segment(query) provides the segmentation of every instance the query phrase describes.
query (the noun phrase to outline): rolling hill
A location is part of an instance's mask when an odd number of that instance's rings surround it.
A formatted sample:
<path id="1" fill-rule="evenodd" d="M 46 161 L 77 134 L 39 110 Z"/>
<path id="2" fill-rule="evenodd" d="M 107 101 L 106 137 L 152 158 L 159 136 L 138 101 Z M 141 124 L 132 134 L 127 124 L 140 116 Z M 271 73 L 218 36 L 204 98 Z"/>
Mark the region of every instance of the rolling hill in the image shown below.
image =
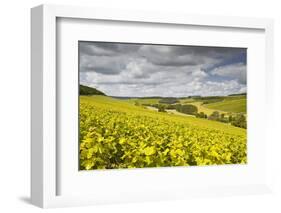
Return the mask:
<path id="1" fill-rule="evenodd" d="M 79 88 L 79 94 L 82 95 L 101 95 L 106 96 L 104 93 L 94 88 L 82 85 L 80 85 Z"/>
<path id="2" fill-rule="evenodd" d="M 246 97 L 244 96 L 240 96 L 235 98 L 233 97 L 226 98 L 222 101 L 208 104 L 206 104 L 203 106 L 212 109 L 228 112 L 239 113 L 246 113 Z"/>
<path id="3" fill-rule="evenodd" d="M 91 96 L 80 96 L 80 170 L 137 168 L 154 167 L 187 166 L 219 165 L 224 164 L 243 164 L 247 163 L 246 130 L 225 123 L 193 117 L 172 114 L 150 110 L 141 105 L 137 106 L 125 100 L 116 99 L 111 97 L 99 95 Z"/>
<path id="4" fill-rule="evenodd" d="M 235 127 L 227 124 L 215 121 L 210 121 L 210 120 L 192 117 L 185 117 L 181 115 L 170 114 L 166 113 L 160 113 L 156 111 L 149 110 L 144 107 L 140 106 L 135 106 L 130 102 L 123 100 L 116 99 L 111 97 L 95 95 L 90 97 L 84 96 L 80 96 L 80 100 L 82 103 L 85 102 L 92 104 L 100 108 L 106 108 L 109 110 L 114 110 L 125 113 L 129 113 L 138 114 L 142 116 L 147 116 L 157 120 L 157 119 L 162 118 L 170 120 L 168 121 L 182 122 L 189 125 L 201 128 L 208 128 L 217 130 L 221 130 L 228 133 L 233 134 L 245 134 L 245 130 L 240 128 Z"/>

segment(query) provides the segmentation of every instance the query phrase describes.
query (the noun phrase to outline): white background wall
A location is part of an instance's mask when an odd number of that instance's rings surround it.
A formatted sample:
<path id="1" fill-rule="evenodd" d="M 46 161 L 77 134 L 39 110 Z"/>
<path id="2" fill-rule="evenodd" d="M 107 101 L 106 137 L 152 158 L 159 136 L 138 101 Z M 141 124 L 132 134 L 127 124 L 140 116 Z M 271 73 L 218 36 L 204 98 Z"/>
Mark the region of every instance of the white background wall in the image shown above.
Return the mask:
<path id="1" fill-rule="evenodd" d="M 281 76 L 280 72 L 281 64 L 279 58 L 281 54 L 281 5 L 277 4 L 281 1 L 267 0 L 254 1 L 246 0 L 234 0 L 230 1 L 222 0 L 171 0 L 167 1 L 157 0 L 82 0 L 78 1 L 70 0 L 43 1 L 35 0 L 9 0 L 1 2 L 0 13 L 1 30 L 0 35 L 0 90 L 1 94 L 0 115 L 0 141 L 1 145 L 0 150 L 0 212 L 36 212 L 41 210 L 29 204 L 29 197 L 30 159 L 29 155 L 30 143 L 30 73 L 30 8 L 43 3 L 70 4 L 72 5 L 108 7 L 116 8 L 174 12 L 182 12 L 194 14 L 208 14 L 259 17 L 275 18 L 275 77 L 276 90 L 281 100 Z M 271 195 L 194 199 L 182 201 L 114 205 L 74 208 L 66 210 L 69 212 L 83 211 L 88 212 L 182 212 L 272 212 L 281 212 L 281 170 L 280 161 L 281 140 L 277 133 L 273 142 L 273 164 L 276 169 L 274 173 L 275 192 Z M 281 108 L 280 100 L 275 101 L 275 110 Z M 276 125 L 281 118 L 280 112 L 276 111 Z M 60 213 L 64 209 L 46 210 Z"/>

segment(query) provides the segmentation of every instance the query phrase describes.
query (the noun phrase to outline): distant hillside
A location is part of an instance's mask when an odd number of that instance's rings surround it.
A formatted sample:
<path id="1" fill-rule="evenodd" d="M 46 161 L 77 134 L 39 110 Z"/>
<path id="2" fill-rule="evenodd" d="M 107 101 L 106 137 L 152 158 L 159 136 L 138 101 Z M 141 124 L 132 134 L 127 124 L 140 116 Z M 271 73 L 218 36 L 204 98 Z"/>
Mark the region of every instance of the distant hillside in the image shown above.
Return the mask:
<path id="1" fill-rule="evenodd" d="M 80 85 L 79 88 L 79 94 L 82 95 L 101 95 L 106 96 L 104 93 L 94 88 L 82 85 Z"/>
<path id="2" fill-rule="evenodd" d="M 246 93 L 238 93 L 236 94 L 231 94 L 227 96 L 246 96 L 248 94 Z"/>
<path id="3" fill-rule="evenodd" d="M 206 107 L 212 109 L 224 111 L 228 112 L 241 113 L 246 113 L 247 105 L 247 101 L 245 96 L 234 96 L 238 98 L 227 98 L 220 102 L 217 102 L 204 105 Z"/>

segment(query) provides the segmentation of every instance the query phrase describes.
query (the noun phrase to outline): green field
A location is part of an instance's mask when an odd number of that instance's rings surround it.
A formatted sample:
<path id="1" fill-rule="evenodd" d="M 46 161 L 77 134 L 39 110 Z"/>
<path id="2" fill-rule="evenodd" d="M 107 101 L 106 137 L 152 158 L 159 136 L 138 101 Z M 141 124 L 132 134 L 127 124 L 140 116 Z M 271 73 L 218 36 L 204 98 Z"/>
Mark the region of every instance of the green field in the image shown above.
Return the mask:
<path id="1" fill-rule="evenodd" d="M 181 104 L 190 104 L 194 105 L 198 108 L 198 112 L 202 112 L 209 116 L 210 115 L 215 111 L 217 111 L 222 114 L 223 112 L 226 116 L 230 113 L 246 113 L 246 96 L 244 95 L 239 95 L 235 96 L 222 96 L 217 99 L 212 99 L 204 98 L 200 99 L 200 98 L 195 99 L 189 98 L 179 100 Z M 204 104 L 204 101 L 207 101 L 212 102 L 208 104 Z"/>
<path id="2" fill-rule="evenodd" d="M 217 102 L 209 104 L 204 105 L 204 107 L 212 109 L 217 110 L 228 112 L 239 113 L 246 113 L 246 98 L 244 97 L 233 98 L 229 97 L 231 98 L 227 98 L 220 102 Z"/>
<path id="3" fill-rule="evenodd" d="M 215 111 L 226 114 L 231 113 L 246 113 L 246 97 L 244 96 L 227 96 L 225 97 L 221 97 L 221 100 L 214 100 L 214 103 L 204 104 L 203 100 L 198 99 L 188 98 L 179 99 L 179 103 L 182 104 L 190 104 L 194 105 L 198 108 L 198 112 L 203 112 L 209 116 L 210 115 Z M 136 103 L 140 105 L 155 104 L 159 104 L 160 99 L 162 98 L 129 98 L 131 99 L 126 99 L 122 101 L 136 105 Z M 209 101 L 207 98 L 205 101 Z"/>
<path id="4" fill-rule="evenodd" d="M 226 115 L 226 112 L 221 110 L 216 109 L 212 109 L 210 108 L 206 105 L 205 105 L 201 102 L 190 102 L 192 103 L 188 103 L 195 106 L 198 108 L 198 112 L 202 112 L 209 116 L 215 111 L 217 111 L 221 113 L 225 113 Z"/>
<path id="5" fill-rule="evenodd" d="M 154 111 L 147 109 L 143 106 L 136 106 L 134 101 L 141 101 L 141 104 L 146 103 L 158 103 L 159 99 L 134 99 L 122 100 L 104 96 L 80 96 L 80 169 L 84 170 L 99 169 L 135 168 L 173 166 L 211 165 L 228 164 L 246 163 L 246 130 L 227 124 L 210 120 L 178 115 Z"/>

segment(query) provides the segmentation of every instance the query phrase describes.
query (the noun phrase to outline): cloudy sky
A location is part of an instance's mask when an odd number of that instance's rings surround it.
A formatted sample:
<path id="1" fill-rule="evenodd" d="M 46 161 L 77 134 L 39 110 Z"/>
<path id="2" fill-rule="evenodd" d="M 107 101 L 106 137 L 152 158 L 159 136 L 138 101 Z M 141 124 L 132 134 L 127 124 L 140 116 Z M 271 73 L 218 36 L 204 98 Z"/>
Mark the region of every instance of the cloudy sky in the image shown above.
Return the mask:
<path id="1" fill-rule="evenodd" d="M 208 96 L 219 95 L 229 95 L 229 94 L 246 92 L 246 49 L 242 48 L 228 48 L 210 47 L 188 46 L 156 45 L 95 42 L 79 42 L 80 60 L 79 68 L 80 80 L 80 84 L 90 86 L 98 89 L 110 96 L 119 96 L 142 97 L 152 96 L 175 97 L 184 97 L 194 95 Z"/>

